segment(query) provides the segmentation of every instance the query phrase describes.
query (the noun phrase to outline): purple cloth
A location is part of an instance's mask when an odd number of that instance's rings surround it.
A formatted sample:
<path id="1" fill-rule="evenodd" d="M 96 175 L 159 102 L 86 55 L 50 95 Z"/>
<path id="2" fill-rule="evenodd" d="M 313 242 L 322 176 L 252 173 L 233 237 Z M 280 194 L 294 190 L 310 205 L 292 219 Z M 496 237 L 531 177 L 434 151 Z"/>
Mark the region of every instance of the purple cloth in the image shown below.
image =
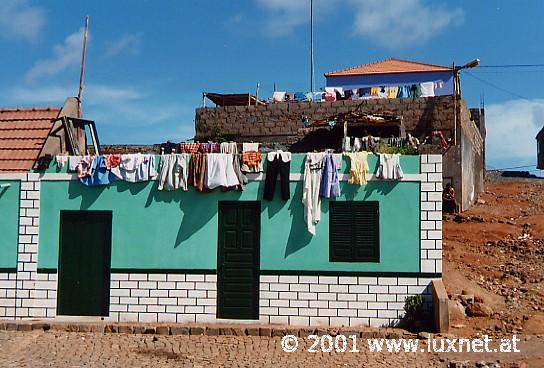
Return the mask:
<path id="1" fill-rule="evenodd" d="M 335 198 L 340 196 L 340 192 L 339 179 L 336 164 L 334 160 L 333 155 L 329 153 L 324 157 L 323 164 L 324 164 L 321 178 L 319 195 L 324 198 Z"/>

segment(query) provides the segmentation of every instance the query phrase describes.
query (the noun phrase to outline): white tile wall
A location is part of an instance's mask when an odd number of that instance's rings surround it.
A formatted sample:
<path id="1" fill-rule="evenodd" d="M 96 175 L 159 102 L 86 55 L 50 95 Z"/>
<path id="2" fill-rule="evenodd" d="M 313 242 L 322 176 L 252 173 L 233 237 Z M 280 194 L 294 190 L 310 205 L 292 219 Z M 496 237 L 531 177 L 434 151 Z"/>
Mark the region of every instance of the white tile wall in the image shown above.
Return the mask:
<path id="1" fill-rule="evenodd" d="M 431 296 L 430 284 L 432 279 L 413 277 L 384 277 L 265 275 L 260 277 L 260 322 L 265 323 L 287 323 L 295 325 L 367 325 L 378 326 L 395 324 L 403 314 L 404 299 L 409 295 L 424 294 L 428 307 Z M 216 322 L 217 275 L 187 274 L 141 274 L 115 273 L 111 275 L 110 317 L 113 321 L 148 322 Z M 43 318 L 56 316 L 57 274 L 37 273 L 37 261 L 40 206 L 40 176 L 36 174 L 24 174 L 21 185 L 17 273 L 0 273 L 0 318 Z M 421 244 L 420 255 L 421 273 L 442 273 L 442 223 L 441 219 L 442 159 L 441 155 L 421 155 Z"/>

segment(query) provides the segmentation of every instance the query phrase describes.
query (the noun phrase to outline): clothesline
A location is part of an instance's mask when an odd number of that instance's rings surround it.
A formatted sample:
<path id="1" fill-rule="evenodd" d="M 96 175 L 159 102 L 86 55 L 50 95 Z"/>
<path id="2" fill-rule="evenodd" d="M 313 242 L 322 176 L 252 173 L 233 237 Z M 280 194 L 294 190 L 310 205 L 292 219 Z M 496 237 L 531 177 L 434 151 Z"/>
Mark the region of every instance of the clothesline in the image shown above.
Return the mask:
<path id="1" fill-rule="evenodd" d="M 316 92 L 292 92 L 278 91 L 274 92 L 270 102 L 292 102 L 308 101 L 319 102 L 330 102 L 342 100 L 358 100 L 380 98 L 404 98 L 435 97 L 435 91 L 443 87 L 443 81 L 432 81 L 412 84 L 396 85 L 381 85 L 362 87 L 349 88 L 337 87 L 325 87 L 324 91 Z"/>

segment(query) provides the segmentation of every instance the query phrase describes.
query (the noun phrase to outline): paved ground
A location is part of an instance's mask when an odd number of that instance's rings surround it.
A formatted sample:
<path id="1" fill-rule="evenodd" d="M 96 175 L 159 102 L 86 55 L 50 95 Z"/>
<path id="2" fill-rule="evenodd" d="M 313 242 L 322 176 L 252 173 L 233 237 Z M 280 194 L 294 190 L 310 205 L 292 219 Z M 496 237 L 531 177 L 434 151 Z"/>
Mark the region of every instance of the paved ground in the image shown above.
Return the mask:
<path id="1" fill-rule="evenodd" d="M 307 353 L 309 340 L 303 338 L 296 353 L 286 353 L 282 350 L 280 337 L 192 336 L 171 336 L 86 333 L 71 333 L 56 331 L 42 331 L 22 332 L 0 331 L 0 367 L 245 367 L 361 367 L 446 367 L 449 360 L 467 360 L 467 356 L 445 356 L 423 353 L 402 353 L 398 354 L 384 353 L 371 353 L 361 348 L 359 353 Z M 536 338 L 530 342 L 536 353 L 543 351 L 544 338 Z M 500 367 L 520 366 L 512 363 L 520 360 L 502 355 Z M 529 366 L 539 366 L 544 360 L 535 360 L 525 354 L 523 360 L 529 362 Z M 498 355 L 485 357 L 487 362 L 496 362 Z M 483 358 L 473 356 L 471 361 L 475 362 Z M 526 340 L 522 347 L 530 345 Z"/>

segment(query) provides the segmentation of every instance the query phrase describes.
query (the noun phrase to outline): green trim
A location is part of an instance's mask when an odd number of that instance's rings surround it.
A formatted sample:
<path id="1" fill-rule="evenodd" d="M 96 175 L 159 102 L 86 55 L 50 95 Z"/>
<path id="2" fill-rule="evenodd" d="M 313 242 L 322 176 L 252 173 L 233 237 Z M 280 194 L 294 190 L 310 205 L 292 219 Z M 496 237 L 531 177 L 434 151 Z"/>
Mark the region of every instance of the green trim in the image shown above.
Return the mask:
<path id="1" fill-rule="evenodd" d="M 48 274 L 55 274 L 57 273 L 57 269 L 55 268 L 38 268 L 37 271 L 37 273 Z"/>
<path id="2" fill-rule="evenodd" d="M 211 269 L 153 269 L 131 268 L 112 268 L 110 273 L 125 273 L 148 274 L 207 274 L 216 274 L 218 271 Z"/>
<path id="3" fill-rule="evenodd" d="M 17 268 L 0 268 L 0 273 L 15 273 L 17 272 Z"/>
<path id="4" fill-rule="evenodd" d="M 372 277 L 408 277 L 431 278 L 442 278 L 442 273 L 405 272 L 364 272 L 342 271 L 326 271 L 290 270 L 260 270 L 260 275 L 287 275 L 310 276 L 349 276 Z M 157 274 L 201 274 L 210 275 L 217 274 L 217 271 L 212 269 L 143 269 L 127 268 L 112 268 L 111 273 Z M 57 270 L 53 268 L 38 268 L 37 273 L 57 273 Z M 16 268 L 11 271 L 2 271 L 12 269 L 0 269 L 0 272 L 16 272 Z"/>

